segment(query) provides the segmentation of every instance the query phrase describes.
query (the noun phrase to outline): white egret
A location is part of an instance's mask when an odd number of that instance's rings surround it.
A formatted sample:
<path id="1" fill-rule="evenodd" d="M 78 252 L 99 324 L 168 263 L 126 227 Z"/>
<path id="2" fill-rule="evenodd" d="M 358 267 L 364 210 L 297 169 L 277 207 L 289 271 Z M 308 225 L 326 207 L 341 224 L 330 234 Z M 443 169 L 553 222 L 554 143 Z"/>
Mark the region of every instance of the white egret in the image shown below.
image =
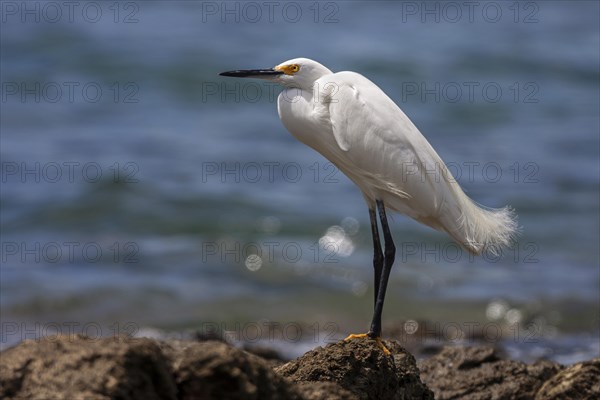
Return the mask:
<path id="1" fill-rule="evenodd" d="M 268 79 L 286 87 L 278 98 L 278 113 L 283 124 L 297 139 L 320 153 L 334 164 L 359 187 L 368 205 L 374 248 L 375 302 L 373 319 L 368 333 L 349 337 L 370 337 L 377 340 L 382 349 L 387 352 L 381 341 L 381 318 L 388 280 L 396 252 L 386 215 L 386 208 L 408 216 L 435 229 L 446 233 L 465 249 L 474 254 L 480 254 L 486 251 L 497 252 L 500 248 L 510 245 L 517 230 L 516 218 L 510 208 L 492 209 L 479 206 L 465 194 L 435 150 L 401 109 L 375 84 L 358 73 L 346 71 L 334 73 L 316 61 L 304 58 L 296 58 L 267 69 L 224 71 L 221 76 Z M 382 251 L 377 220 L 377 213 L 381 224 L 385 247 Z"/>

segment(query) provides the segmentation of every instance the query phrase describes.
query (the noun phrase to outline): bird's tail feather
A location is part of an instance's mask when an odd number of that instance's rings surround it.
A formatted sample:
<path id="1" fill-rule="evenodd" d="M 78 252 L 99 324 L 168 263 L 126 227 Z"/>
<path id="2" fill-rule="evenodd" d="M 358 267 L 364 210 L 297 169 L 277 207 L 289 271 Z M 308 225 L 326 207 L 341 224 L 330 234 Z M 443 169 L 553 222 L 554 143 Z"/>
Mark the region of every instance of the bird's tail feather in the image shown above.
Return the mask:
<path id="1" fill-rule="evenodd" d="M 503 248 L 510 247 L 514 241 L 519 229 L 516 215 L 513 209 L 509 207 L 494 209 L 489 208 L 479 205 L 473 201 L 459 188 L 459 193 L 456 193 L 460 205 L 458 208 L 460 214 L 453 217 L 458 219 L 453 222 L 454 229 L 444 229 L 461 245 L 470 252 L 477 255 L 484 253 L 488 253 L 494 255 L 499 255 Z"/>

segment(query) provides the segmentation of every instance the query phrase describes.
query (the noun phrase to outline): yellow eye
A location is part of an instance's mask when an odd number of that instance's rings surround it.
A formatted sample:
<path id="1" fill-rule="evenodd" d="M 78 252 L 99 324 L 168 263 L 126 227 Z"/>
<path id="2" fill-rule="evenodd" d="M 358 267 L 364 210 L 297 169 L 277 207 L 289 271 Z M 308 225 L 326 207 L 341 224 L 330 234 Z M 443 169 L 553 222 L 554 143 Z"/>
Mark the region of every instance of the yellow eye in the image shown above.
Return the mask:
<path id="1" fill-rule="evenodd" d="M 284 74 L 288 75 L 292 75 L 299 71 L 301 65 L 297 64 L 288 64 L 286 65 L 278 66 L 274 67 L 275 70 L 282 71 Z"/>

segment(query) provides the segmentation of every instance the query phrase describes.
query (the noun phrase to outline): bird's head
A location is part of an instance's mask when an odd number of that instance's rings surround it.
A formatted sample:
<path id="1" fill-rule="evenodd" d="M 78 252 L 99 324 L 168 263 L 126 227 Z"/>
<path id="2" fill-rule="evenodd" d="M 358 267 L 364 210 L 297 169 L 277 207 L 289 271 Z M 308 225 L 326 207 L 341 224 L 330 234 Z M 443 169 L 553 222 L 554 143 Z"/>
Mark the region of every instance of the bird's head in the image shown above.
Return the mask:
<path id="1" fill-rule="evenodd" d="M 311 90 L 315 81 L 324 76 L 333 73 L 329 69 L 317 62 L 306 58 L 296 58 L 281 63 L 272 68 L 262 69 L 237 70 L 220 73 L 221 76 L 253 78 L 264 79 L 278 83 L 287 87 L 294 87 L 306 90 Z"/>

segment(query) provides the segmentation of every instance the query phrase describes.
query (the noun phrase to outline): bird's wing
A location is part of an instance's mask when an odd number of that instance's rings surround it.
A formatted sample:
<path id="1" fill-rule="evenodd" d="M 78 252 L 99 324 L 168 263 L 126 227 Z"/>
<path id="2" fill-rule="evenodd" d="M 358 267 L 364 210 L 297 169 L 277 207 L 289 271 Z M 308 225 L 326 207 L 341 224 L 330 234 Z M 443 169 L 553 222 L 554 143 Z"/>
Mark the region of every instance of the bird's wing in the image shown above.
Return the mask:
<path id="1" fill-rule="evenodd" d="M 446 168 L 443 161 L 411 121 L 387 95 L 371 81 L 359 74 L 352 72 L 341 72 L 322 78 L 318 83 L 322 86 L 324 114 L 328 117 L 332 132 L 338 147 L 336 164 L 369 196 L 369 188 L 375 193 L 370 197 L 381 197 L 381 193 L 388 193 L 387 199 L 388 206 L 416 218 L 436 214 L 447 196 L 447 186 L 439 184 L 441 171 Z M 423 175 L 423 171 L 432 171 L 429 176 Z M 408 198 L 411 204 L 407 204 Z"/>
<path id="2" fill-rule="evenodd" d="M 328 120 L 333 140 L 325 155 L 358 185 L 368 201 L 383 200 L 386 206 L 439 230 L 445 231 L 469 251 L 479 254 L 490 246 L 492 254 L 498 248 L 509 244 L 517 229 L 516 220 L 510 209 L 483 209 L 466 196 L 438 154 L 410 120 L 390 98 L 373 83 L 361 75 L 350 72 L 341 72 L 321 78 L 321 85 L 330 84 L 324 91 L 324 100 L 321 105 L 321 120 Z"/>
<path id="3" fill-rule="evenodd" d="M 371 156 L 382 155 L 381 151 L 385 148 L 399 150 L 409 157 L 409 162 L 414 157 L 425 155 L 429 151 L 421 152 L 416 150 L 430 150 L 439 158 L 433 149 L 412 122 L 384 92 L 371 81 L 359 74 L 352 72 L 342 72 L 327 76 L 323 83 L 324 102 L 327 106 L 328 116 L 334 137 L 340 149 L 347 152 L 354 148 L 362 153 Z"/>

